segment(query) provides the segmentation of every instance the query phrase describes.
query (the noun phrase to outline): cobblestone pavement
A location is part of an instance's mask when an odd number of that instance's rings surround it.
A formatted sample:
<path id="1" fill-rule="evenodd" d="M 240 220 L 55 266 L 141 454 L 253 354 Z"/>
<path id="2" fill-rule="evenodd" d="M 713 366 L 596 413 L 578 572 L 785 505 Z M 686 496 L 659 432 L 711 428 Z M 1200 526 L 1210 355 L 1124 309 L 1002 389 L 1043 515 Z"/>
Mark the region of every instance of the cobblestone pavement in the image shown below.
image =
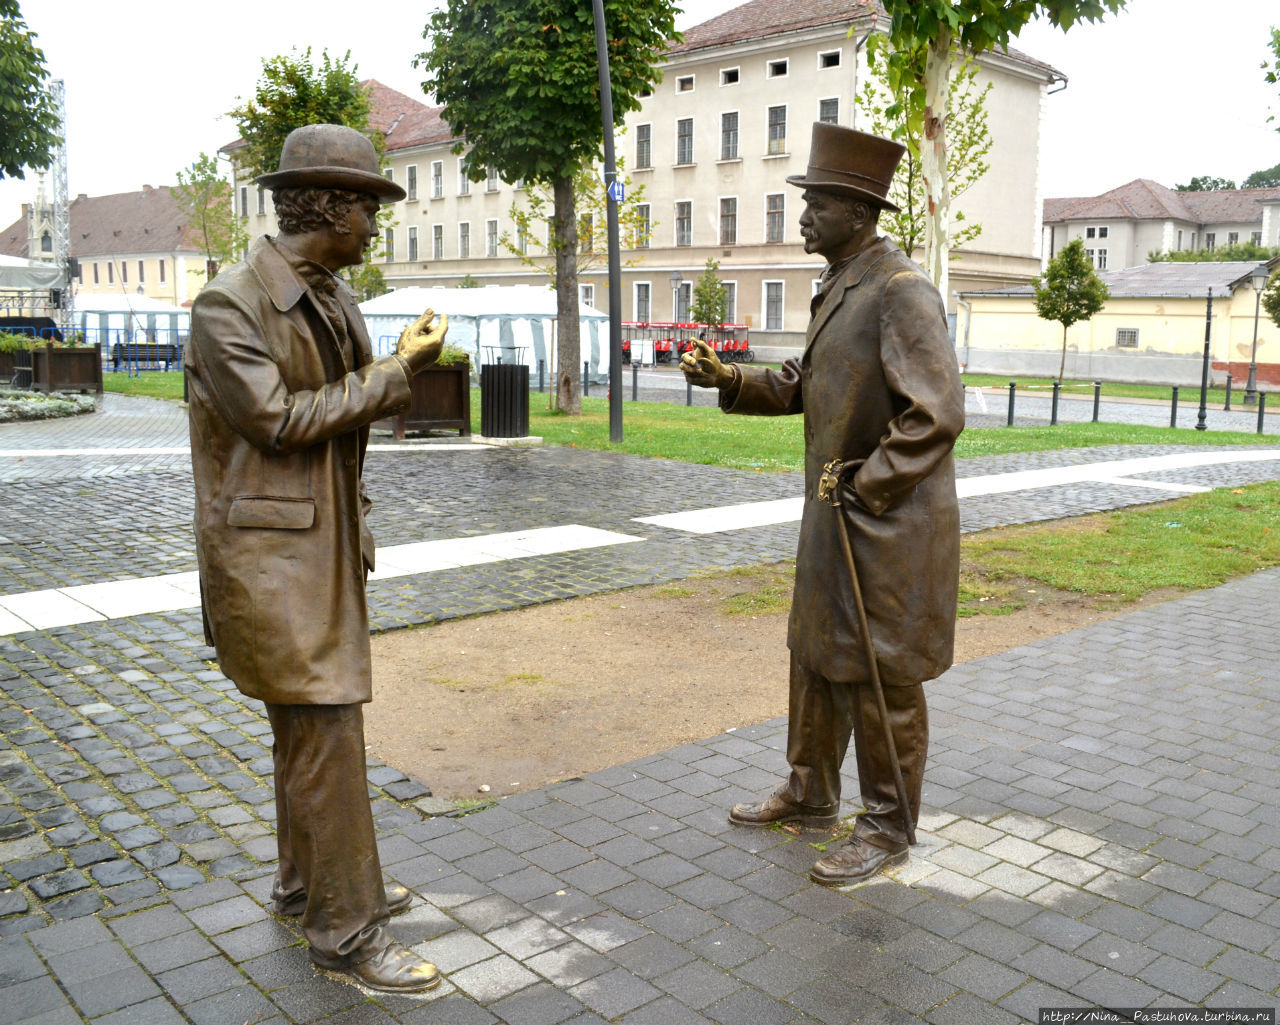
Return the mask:
<path id="1" fill-rule="evenodd" d="M 773 787 L 784 767 L 785 720 L 756 724 L 464 814 L 442 814 L 427 785 L 371 758 L 368 772 L 385 871 L 420 897 L 394 931 L 439 964 L 446 981 L 427 997 L 373 995 L 310 968 L 295 924 L 266 910 L 274 856 L 269 730 L 258 703 L 244 699 L 216 669 L 195 612 L 135 617 L 0 637 L 0 1023 L 273 1022 L 632 1025 L 1033 1021 L 1042 1005 L 1275 1007 L 1280 977 L 1280 725 L 1275 667 L 1280 656 L 1280 571 L 1273 571 L 955 668 L 930 685 L 933 731 L 920 845 L 907 867 L 848 892 L 814 887 L 805 876 L 818 851 L 785 833 L 730 828 L 727 805 Z M 708 470 L 601 452 L 464 451 L 374 452 L 368 466 L 382 544 L 572 523 L 641 535 L 636 543 L 380 581 L 369 588 L 375 628 L 424 622 L 791 556 L 793 523 L 697 537 L 634 523 L 640 515 L 794 496 L 795 477 Z M 163 403 L 111 403 L 93 418 L 0 428 L 0 449 L 135 448 L 139 455 L 26 458 L 7 483 L 0 518 L 0 593 L 193 568 L 187 458 L 154 450 L 185 445 L 185 422 Z M 965 529 L 1054 517 L 1174 496 L 1115 484 L 1076 484 L 964 501 Z M 966 460 L 963 477 L 1170 451 L 1124 448 Z M 1158 473 L 1159 481 L 1217 487 L 1280 477 L 1280 461 Z"/>

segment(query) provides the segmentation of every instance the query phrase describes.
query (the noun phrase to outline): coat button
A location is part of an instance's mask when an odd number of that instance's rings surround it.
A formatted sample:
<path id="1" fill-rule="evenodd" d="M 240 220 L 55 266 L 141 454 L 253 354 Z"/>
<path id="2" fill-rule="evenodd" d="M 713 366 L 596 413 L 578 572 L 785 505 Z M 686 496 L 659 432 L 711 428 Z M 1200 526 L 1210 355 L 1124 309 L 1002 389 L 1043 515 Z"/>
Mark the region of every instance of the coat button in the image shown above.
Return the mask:
<path id="1" fill-rule="evenodd" d="M 347 467 L 354 467 L 356 464 L 356 460 L 353 458 L 348 458 L 343 461 Z"/>

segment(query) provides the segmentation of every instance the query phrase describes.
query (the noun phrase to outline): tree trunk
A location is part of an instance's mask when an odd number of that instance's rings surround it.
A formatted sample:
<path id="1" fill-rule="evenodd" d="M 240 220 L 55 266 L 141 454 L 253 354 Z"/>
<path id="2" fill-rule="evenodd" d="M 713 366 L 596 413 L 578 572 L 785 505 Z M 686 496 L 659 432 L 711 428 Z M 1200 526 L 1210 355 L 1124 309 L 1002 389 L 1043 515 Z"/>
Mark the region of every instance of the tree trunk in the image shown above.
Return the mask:
<path id="1" fill-rule="evenodd" d="M 578 234 L 575 201 L 572 175 L 553 180 L 554 213 L 552 222 L 556 272 L 557 312 L 557 369 L 555 387 L 556 409 L 572 415 L 581 415 L 581 357 L 577 265 Z"/>
<path id="2" fill-rule="evenodd" d="M 1058 379 L 1059 384 L 1062 383 L 1065 370 L 1065 362 L 1067 350 L 1067 336 L 1068 326 L 1064 322 L 1063 329 L 1063 340 L 1059 374 Z"/>
<path id="3" fill-rule="evenodd" d="M 948 294 L 949 226 L 950 193 L 947 178 L 946 126 L 947 106 L 951 72 L 951 35 L 943 29 L 936 40 L 930 44 L 926 58 L 924 78 L 925 91 L 924 138 L 921 150 L 922 172 L 926 198 L 925 250 L 925 268 L 946 303 Z"/>

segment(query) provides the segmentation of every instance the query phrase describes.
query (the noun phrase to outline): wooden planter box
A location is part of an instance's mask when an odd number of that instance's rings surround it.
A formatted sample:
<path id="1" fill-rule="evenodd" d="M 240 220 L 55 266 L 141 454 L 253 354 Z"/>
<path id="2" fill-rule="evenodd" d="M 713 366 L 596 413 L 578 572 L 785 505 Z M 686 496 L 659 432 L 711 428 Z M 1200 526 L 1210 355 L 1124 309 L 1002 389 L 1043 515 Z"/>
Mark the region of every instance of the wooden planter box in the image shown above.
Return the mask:
<path id="1" fill-rule="evenodd" d="M 414 375 L 411 382 L 411 398 L 409 408 L 401 414 L 375 422 L 373 428 L 391 430 L 399 441 L 410 431 L 445 430 L 458 430 L 460 436 L 470 436 L 471 430 L 470 362 L 465 361 L 447 366 L 430 366 Z"/>
<path id="2" fill-rule="evenodd" d="M 43 392 L 93 392 L 102 394 L 103 386 L 100 344 L 80 346 L 56 346 L 49 342 L 42 348 L 32 349 L 32 390 Z"/>

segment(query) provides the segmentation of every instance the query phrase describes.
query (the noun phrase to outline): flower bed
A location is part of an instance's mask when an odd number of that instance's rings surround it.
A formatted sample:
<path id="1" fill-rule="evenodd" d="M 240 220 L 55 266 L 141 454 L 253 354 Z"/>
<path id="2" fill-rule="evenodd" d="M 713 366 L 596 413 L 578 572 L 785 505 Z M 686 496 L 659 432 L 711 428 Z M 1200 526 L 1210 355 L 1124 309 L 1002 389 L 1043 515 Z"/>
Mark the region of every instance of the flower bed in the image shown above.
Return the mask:
<path id="1" fill-rule="evenodd" d="M 0 423 L 58 418 L 96 411 L 96 396 L 89 394 L 66 394 L 62 393 L 10 392 L 0 391 Z"/>

